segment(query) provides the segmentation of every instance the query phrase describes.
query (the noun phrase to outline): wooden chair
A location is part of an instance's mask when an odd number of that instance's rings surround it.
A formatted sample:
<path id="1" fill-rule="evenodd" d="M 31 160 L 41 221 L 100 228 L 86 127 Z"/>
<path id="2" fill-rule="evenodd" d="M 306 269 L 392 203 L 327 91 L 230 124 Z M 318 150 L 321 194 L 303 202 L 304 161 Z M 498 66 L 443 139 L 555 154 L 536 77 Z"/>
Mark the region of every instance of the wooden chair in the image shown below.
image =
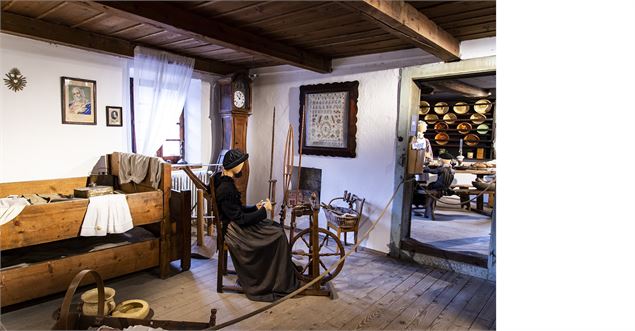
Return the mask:
<path id="1" fill-rule="evenodd" d="M 197 178 L 188 166 L 182 168 L 194 183 L 197 188 L 203 190 L 206 199 L 208 199 L 208 205 L 210 205 L 212 210 L 213 222 L 216 228 L 218 256 L 217 277 L 217 292 L 221 293 L 225 290 L 233 291 L 242 293 L 243 291 L 240 286 L 223 284 L 223 276 L 229 274 L 235 274 L 235 270 L 228 270 L 227 264 L 228 258 L 228 247 L 225 242 L 223 227 L 223 222 L 220 216 L 217 204 L 215 193 L 214 176 L 210 177 L 209 186 L 205 185 L 201 180 Z"/>
<path id="2" fill-rule="evenodd" d="M 335 228 L 337 232 L 337 237 L 340 238 L 340 234 L 344 232 L 344 245 L 347 245 L 347 232 L 354 232 L 354 244 L 357 244 L 359 226 L 365 201 L 365 199 L 361 198 L 354 194 L 344 191 L 344 196 L 332 199 L 324 208 L 325 214 L 327 218 L 327 230 L 330 230 L 331 227 Z M 332 203 L 338 200 L 341 200 L 348 204 L 348 208 L 344 208 L 335 206 Z M 328 246 L 328 237 L 326 243 Z"/>
<path id="3" fill-rule="evenodd" d="M 222 294 L 224 290 L 239 292 L 243 292 L 242 287 L 235 285 L 223 285 L 224 275 L 237 273 L 233 270 L 228 270 L 227 262 L 228 260 L 228 247 L 225 241 L 224 235 L 225 235 L 223 223 L 222 218 L 221 220 L 216 200 L 214 185 L 214 177 L 211 177 L 209 187 L 210 198 L 209 201 L 212 207 L 213 217 L 217 235 L 218 258 L 217 275 L 217 292 Z"/>
<path id="4" fill-rule="evenodd" d="M 434 214 L 436 207 L 436 201 L 444 196 L 454 195 L 455 193 L 450 187 L 454 179 L 454 175 L 451 173 L 445 176 L 445 180 L 443 183 L 443 187 L 439 188 L 425 188 L 426 194 L 425 212 L 424 217 L 429 217 L 433 220 L 435 220 L 435 214 Z M 447 171 L 452 171 L 448 169 Z"/>

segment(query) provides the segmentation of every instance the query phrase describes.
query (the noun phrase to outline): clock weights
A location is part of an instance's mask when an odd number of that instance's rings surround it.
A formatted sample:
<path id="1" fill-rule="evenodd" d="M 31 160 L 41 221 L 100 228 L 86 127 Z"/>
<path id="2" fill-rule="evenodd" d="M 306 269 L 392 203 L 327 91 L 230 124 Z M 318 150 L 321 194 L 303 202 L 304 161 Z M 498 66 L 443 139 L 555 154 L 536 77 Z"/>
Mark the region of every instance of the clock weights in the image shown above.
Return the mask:
<path id="1" fill-rule="evenodd" d="M 225 77 L 219 80 L 220 96 L 220 113 L 223 129 L 222 148 L 218 158 L 218 163 L 222 163 L 222 159 L 228 150 L 236 148 L 246 153 L 247 128 L 248 118 L 251 114 L 251 85 L 252 81 L 246 73 L 239 73 Z M 242 203 L 245 204 L 247 186 L 249 175 L 249 161 L 246 161 L 242 171 L 243 175 L 239 178 L 235 178 L 236 185 L 241 194 Z"/>

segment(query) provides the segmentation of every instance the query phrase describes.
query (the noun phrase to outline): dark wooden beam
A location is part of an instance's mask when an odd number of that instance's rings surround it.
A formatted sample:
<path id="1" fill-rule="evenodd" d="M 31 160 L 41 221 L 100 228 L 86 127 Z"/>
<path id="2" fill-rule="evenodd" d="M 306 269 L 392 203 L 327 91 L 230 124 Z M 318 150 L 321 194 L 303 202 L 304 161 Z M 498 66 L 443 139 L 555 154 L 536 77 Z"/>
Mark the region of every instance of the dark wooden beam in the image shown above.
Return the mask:
<path id="1" fill-rule="evenodd" d="M 138 45 L 154 48 L 156 47 L 138 43 L 134 43 L 123 39 L 115 38 L 103 35 L 43 21 L 3 11 L 1 23 L 1 31 L 6 33 L 40 40 L 53 42 L 65 45 L 88 50 L 128 57 L 134 57 L 134 47 Z M 244 67 L 237 66 L 217 61 L 198 58 L 194 57 L 195 61 L 195 70 L 223 75 L 244 70 Z M 171 49 L 166 51 L 174 53 Z"/>
<path id="2" fill-rule="evenodd" d="M 166 2 L 138 2 L 112 1 L 98 1 L 96 2 L 84 2 L 78 3 L 113 15 L 148 24 L 176 33 L 202 41 L 218 45 L 238 51 L 264 57 L 309 70 L 321 73 L 328 73 L 332 71 L 330 58 L 244 31 L 229 25 L 202 16 Z"/>
<path id="3" fill-rule="evenodd" d="M 343 6 L 352 10 L 360 13 L 366 18 L 378 24 L 387 31 L 407 41 L 431 54 L 436 56 L 445 61 L 454 61 L 459 60 L 459 41 L 411 5 L 403 1 L 361 0 L 363 1 L 344 1 L 338 2 Z"/>

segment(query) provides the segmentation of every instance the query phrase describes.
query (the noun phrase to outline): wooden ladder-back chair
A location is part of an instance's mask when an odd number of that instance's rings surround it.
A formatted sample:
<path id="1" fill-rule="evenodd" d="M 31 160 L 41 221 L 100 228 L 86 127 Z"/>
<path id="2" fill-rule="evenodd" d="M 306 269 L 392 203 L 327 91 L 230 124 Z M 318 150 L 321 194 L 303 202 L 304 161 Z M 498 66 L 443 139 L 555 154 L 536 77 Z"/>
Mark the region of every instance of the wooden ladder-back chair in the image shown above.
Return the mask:
<path id="1" fill-rule="evenodd" d="M 223 221 L 221 218 L 216 199 L 214 181 L 213 175 L 210 179 L 209 189 L 210 195 L 209 203 L 211 203 L 213 215 L 215 222 L 217 238 L 218 255 L 217 278 L 217 292 L 222 294 L 224 290 L 239 292 L 243 292 L 242 287 L 235 285 L 223 285 L 224 275 L 237 273 L 233 270 L 228 270 L 227 262 L 228 260 L 228 247 L 225 242 Z"/>
<path id="2" fill-rule="evenodd" d="M 330 202 L 324 208 L 325 214 L 327 218 L 327 230 L 330 230 L 331 227 L 335 228 L 337 232 L 337 238 L 340 238 L 340 234 L 344 232 L 344 245 L 347 245 L 347 232 L 354 232 L 354 244 L 357 244 L 359 225 L 361 220 L 365 198 L 361 198 L 347 191 L 344 191 L 344 195 L 330 200 Z M 340 200 L 348 204 L 348 208 L 334 206 L 333 202 Z"/>
<path id="3" fill-rule="evenodd" d="M 205 198 L 208 200 L 208 205 L 211 205 L 213 220 L 216 229 L 218 254 L 217 277 L 217 292 L 221 293 L 225 290 L 231 291 L 242 292 L 242 288 L 234 285 L 223 285 L 223 276 L 229 274 L 235 274 L 235 270 L 228 270 L 227 264 L 228 258 L 228 249 L 224 239 L 223 222 L 221 218 L 216 199 L 214 181 L 214 176 L 211 176 L 209 182 L 209 186 L 196 177 L 189 167 L 184 167 L 184 171 L 192 180 L 197 188 L 203 190 Z"/>

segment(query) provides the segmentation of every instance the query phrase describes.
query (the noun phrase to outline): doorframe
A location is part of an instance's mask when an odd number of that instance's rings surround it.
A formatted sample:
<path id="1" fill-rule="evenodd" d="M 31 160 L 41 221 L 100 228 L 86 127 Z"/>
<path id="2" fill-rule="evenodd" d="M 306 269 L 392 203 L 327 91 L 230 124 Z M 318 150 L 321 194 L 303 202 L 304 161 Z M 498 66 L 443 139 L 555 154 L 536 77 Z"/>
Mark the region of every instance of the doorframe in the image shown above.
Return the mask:
<path id="1" fill-rule="evenodd" d="M 496 71 L 496 55 L 487 57 L 477 58 L 447 63 L 434 63 L 404 68 L 400 69 L 397 127 L 394 186 L 396 190 L 406 176 L 407 153 L 407 146 L 410 129 L 410 123 L 412 116 L 418 112 L 421 91 L 413 81 L 420 79 L 428 79 L 470 75 L 475 74 L 483 74 Z M 409 237 L 410 231 L 410 213 L 411 195 L 405 193 L 413 190 L 413 182 L 407 182 L 399 189 L 392 204 L 390 240 L 390 255 L 394 257 L 405 257 L 416 260 L 422 257 L 422 253 L 401 249 L 402 241 Z M 489 269 L 488 274 L 495 274 L 493 270 Z M 490 242 L 490 255 L 495 252 L 491 251 L 492 245 Z M 494 265 L 490 264 L 493 269 Z"/>

